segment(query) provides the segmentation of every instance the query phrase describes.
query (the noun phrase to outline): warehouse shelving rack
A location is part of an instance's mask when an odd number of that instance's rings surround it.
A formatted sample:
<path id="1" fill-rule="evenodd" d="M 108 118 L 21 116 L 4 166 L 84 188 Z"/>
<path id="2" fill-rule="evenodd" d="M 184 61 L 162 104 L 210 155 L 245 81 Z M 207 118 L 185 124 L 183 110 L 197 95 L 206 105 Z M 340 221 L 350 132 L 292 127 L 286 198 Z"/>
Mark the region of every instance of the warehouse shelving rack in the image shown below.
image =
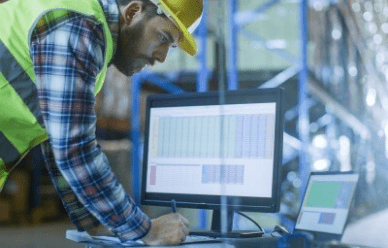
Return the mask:
<path id="1" fill-rule="evenodd" d="M 327 49 L 337 48 L 340 52 L 336 63 L 343 69 L 343 75 L 339 80 L 333 76 L 333 67 L 328 71 L 321 72 L 321 78 L 309 69 L 308 52 L 309 1 L 305 0 L 298 1 L 299 9 L 299 23 L 298 27 L 299 47 L 297 58 L 283 49 L 269 49 L 292 65 L 261 85 L 260 88 L 278 87 L 292 78 L 298 76 L 298 86 L 297 105 L 286 112 L 286 120 L 297 119 L 297 126 L 296 135 L 284 131 L 284 142 L 291 147 L 293 152 L 284 155 L 283 163 L 298 159 L 298 173 L 301 181 L 299 196 L 303 194 L 310 170 L 312 144 L 311 146 L 310 115 L 312 110 L 319 104 L 326 106 L 321 117 L 314 121 L 320 128 L 324 129 L 330 143 L 338 138 L 338 133 L 343 133 L 350 137 L 358 147 L 354 148 L 358 154 L 353 170 L 363 173 L 366 169 L 359 164 L 366 163 L 372 146 L 370 141 L 376 132 L 372 130 L 359 118 L 357 113 L 349 109 L 348 98 L 352 91 L 349 85 L 350 80 L 360 81 L 363 68 L 375 78 L 377 77 L 373 65 L 359 40 L 360 35 L 349 12 L 349 5 L 344 1 L 329 0 L 325 1 L 330 11 L 336 11 L 342 30 L 342 38 L 333 41 L 332 34 L 333 28 L 329 13 L 324 18 L 328 25 L 324 33 Z M 226 80 L 227 90 L 235 90 L 239 88 L 239 75 L 237 65 L 237 40 L 238 35 L 243 35 L 260 43 L 266 43 L 265 39 L 245 28 L 246 24 L 256 20 L 258 15 L 270 9 L 283 1 L 279 0 L 266 0 L 253 10 L 244 12 L 238 11 L 239 0 L 226 0 L 228 33 L 225 40 L 227 53 L 224 57 L 226 61 Z M 139 202 L 140 196 L 140 157 L 141 151 L 140 128 L 140 88 L 142 83 L 146 82 L 156 85 L 170 93 L 178 94 L 184 91 L 165 79 L 156 74 L 141 73 L 132 77 L 132 114 L 131 118 L 132 124 L 131 134 L 133 146 L 132 168 L 133 172 L 133 189 L 135 201 Z M 208 33 L 208 11 L 209 0 L 204 0 L 205 10 L 202 21 L 196 33 L 199 49 L 197 57 L 199 65 L 196 88 L 199 93 L 208 91 L 208 81 L 211 74 L 206 61 L 206 45 Z M 356 78 L 351 78 L 347 69 L 349 65 L 348 57 L 352 54 L 354 62 L 359 72 Z M 328 156 L 333 163 L 330 170 L 339 170 L 339 164 L 333 150 L 329 148 Z M 322 59 L 323 67 L 327 69 L 333 64 L 328 55 Z M 337 86 L 344 95 L 339 95 L 337 91 L 331 89 L 330 81 L 338 80 Z M 200 223 L 204 227 L 207 216 L 202 212 Z M 385 90 L 379 93 L 382 103 L 386 102 Z M 285 225 L 292 228 L 292 223 L 286 219 L 280 219 Z M 359 84 L 356 92 L 362 92 Z M 358 98 L 357 103 L 362 104 L 363 100 Z M 245 15 L 244 19 L 236 17 Z"/>

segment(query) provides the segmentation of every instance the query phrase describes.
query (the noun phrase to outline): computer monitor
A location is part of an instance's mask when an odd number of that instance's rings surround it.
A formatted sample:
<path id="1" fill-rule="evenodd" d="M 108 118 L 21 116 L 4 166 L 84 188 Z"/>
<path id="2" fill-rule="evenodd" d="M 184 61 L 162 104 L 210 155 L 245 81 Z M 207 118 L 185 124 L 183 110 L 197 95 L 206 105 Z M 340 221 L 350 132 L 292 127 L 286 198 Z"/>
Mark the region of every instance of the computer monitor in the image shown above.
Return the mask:
<path id="1" fill-rule="evenodd" d="M 351 172 L 312 172 L 310 175 L 306 190 L 295 225 L 294 232 L 308 232 L 314 235 L 316 240 L 340 240 L 345 229 L 348 217 L 351 207 L 352 200 L 354 196 L 359 177 L 358 174 Z"/>
<path id="2" fill-rule="evenodd" d="M 280 190 L 283 137 L 283 90 L 279 88 L 273 89 L 256 89 L 232 91 L 227 91 L 223 98 L 224 104 L 220 104 L 220 97 L 218 92 L 197 93 L 187 93 L 176 95 L 157 95 L 148 97 L 147 101 L 142 179 L 141 202 L 144 205 L 171 206 L 171 200 L 175 200 L 178 207 L 205 209 L 213 209 L 213 220 L 212 229 L 218 229 L 219 225 L 219 212 L 221 204 L 221 196 L 227 196 L 228 214 L 234 211 L 269 212 L 278 212 L 280 203 Z M 231 220 L 227 226 L 231 230 Z"/>

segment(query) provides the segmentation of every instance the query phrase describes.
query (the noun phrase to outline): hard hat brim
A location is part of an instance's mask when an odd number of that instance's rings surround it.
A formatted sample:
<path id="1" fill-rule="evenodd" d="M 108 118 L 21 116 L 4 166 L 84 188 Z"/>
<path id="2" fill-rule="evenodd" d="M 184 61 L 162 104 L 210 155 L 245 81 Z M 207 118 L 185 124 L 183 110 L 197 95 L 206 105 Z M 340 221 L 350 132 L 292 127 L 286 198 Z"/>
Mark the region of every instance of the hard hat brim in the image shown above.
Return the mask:
<path id="1" fill-rule="evenodd" d="M 182 36 L 180 40 L 178 45 L 181 49 L 187 53 L 192 56 L 196 55 L 197 51 L 197 45 L 195 40 L 188 30 L 185 26 L 179 19 L 163 1 L 160 1 L 160 3 L 165 9 L 173 19 L 178 26 L 179 30 L 182 32 Z"/>

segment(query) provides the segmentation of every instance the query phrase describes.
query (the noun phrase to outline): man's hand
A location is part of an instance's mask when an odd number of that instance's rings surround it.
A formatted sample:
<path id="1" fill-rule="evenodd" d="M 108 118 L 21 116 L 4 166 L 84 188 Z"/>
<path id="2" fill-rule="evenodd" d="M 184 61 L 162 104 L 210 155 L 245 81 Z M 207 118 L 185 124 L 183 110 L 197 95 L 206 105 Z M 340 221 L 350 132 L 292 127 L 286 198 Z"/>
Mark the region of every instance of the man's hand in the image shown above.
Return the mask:
<path id="1" fill-rule="evenodd" d="M 151 228 L 146 236 L 142 239 L 146 245 L 175 245 L 179 244 L 184 241 L 189 233 L 188 228 L 189 223 L 187 219 L 186 219 L 181 215 L 177 213 L 171 213 L 152 220 Z"/>
<path id="2" fill-rule="evenodd" d="M 106 227 L 101 224 L 100 225 L 93 227 L 85 231 L 91 236 L 115 236 L 113 232 L 112 232 Z"/>

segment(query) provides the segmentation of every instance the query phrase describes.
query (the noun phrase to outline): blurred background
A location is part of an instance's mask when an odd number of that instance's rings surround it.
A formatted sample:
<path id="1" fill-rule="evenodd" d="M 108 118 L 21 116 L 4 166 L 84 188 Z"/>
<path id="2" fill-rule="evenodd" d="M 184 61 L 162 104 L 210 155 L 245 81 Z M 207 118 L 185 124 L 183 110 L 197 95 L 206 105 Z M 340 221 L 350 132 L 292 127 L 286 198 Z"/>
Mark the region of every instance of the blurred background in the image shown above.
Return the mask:
<path id="1" fill-rule="evenodd" d="M 361 1 L 350 0 L 205 0 L 205 13 L 201 23 L 195 34 L 199 51 L 196 57 L 189 57 L 178 49 L 172 49 L 165 63 L 157 65 L 131 78 L 125 77 L 113 67 L 109 68 L 104 87 L 97 97 L 97 137 L 120 181 L 129 194 L 138 197 L 138 188 L 131 186 L 139 182 L 139 168 L 141 155 L 145 116 L 145 98 L 151 94 L 176 94 L 182 92 L 206 91 L 277 87 L 284 87 L 286 99 L 280 213 L 272 214 L 247 213 L 269 230 L 278 222 L 291 230 L 300 206 L 300 198 L 311 171 L 355 171 L 362 175 L 349 221 L 349 226 L 345 232 L 344 241 L 379 247 L 388 247 L 387 232 L 384 224 L 388 222 L 388 50 L 387 42 L 388 26 L 388 2 L 384 0 Z M 0 196 L 0 241 L 1 247 L 57 247 L 54 240 L 61 240 L 66 247 L 77 247 L 65 239 L 64 230 L 73 229 L 49 179 L 39 152 L 33 152 L 11 176 Z M 204 211 L 181 209 L 182 213 L 191 221 L 193 227 L 203 227 L 211 216 Z M 153 217 L 171 210 L 157 207 L 143 207 L 144 211 Z M 237 224 L 243 229 L 252 225 L 244 219 L 238 219 Z M 220 77 L 225 77 L 224 85 L 220 85 Z M 44 237 L 37 241 L 32 237 Z"/>

